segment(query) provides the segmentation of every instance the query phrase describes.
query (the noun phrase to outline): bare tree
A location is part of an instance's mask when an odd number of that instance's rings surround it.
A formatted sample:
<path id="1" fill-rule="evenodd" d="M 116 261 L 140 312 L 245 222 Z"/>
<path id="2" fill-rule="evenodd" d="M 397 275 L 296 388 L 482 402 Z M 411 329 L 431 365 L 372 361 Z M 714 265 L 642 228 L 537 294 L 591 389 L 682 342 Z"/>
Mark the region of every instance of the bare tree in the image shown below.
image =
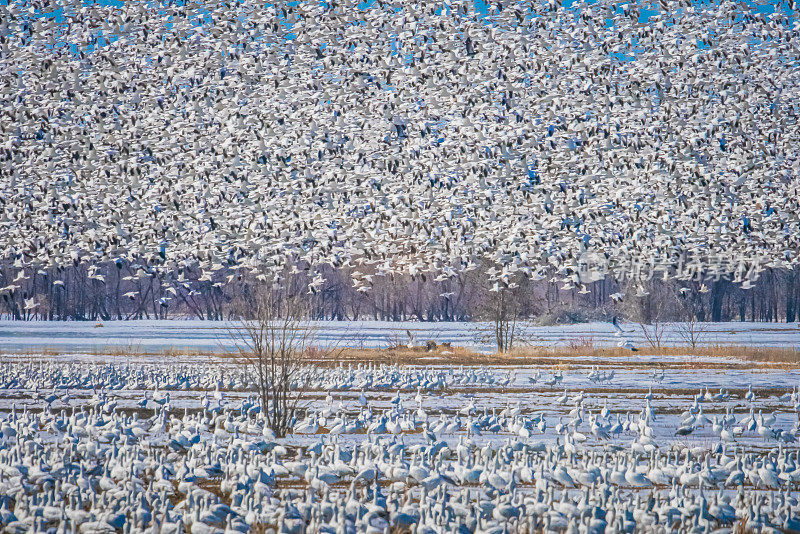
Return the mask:
<path id="1" fill-rule="evenodd" d="M 652 319 L 650 323 L 638 322 L 639 325 L 645 339 L 652 348 L 657 349 L 661 348 L 663 336 L 666 330 L 666 324 L 660 320 L 661 319 L 657 317 Z"/>
<path id="2" fill-rule="evenodd" d="M 666 325 L 665 321 L 670 311 L 669 307 L 674 299 L 670 288 L 653 280 L 649 280 L 644 284 L 633 285 L 628 287 L 628 294 L 633 294 L 632 298 L 627 299 L 627 315 L 638 324 L 644 338 L 653 349 L 661 349 L 663 336 L 666 332 Z"/>
<path id="3" fill-rule="evenodd" d="M 476 338 L 481 342 L 495 344 L 499 353 L 506 353 L 512 350 L 519 335 L 520 303 L 516 294 L 507 288 L 500 288 L 496 291 L 490 291 L 481 311 L 481 318 L 489 323 L 476 329 Z"/>
<path id="4" fill-rule="evenodd" d="M 696 316 L 690 315 L 687 320 L 676 324 L 676 330 L 679 335 L 692 349 L 696 349 L 698 345 L 702 343 L 706 336 L 706 324 L 697 320 Z"/>
<path id="5" fill-rule="evenodd" d="M 306 316 L 305 300 L 296 294 L 288 294 L 280 288 L 273 288 L 258 291 L 249 297 L 242 300 L 243 307 L 239 316 L 241 322 L 230 327 L 229 333 L 237 348 L 237 359 L 246 366 L 253 376 L 260 399 L 265 423 L 279 437 L 285 437 L 291 430 L 306 383 L 303 373 L 304 357 L 312 347 L 314 330 L 303 321 Z"/>
<path id="6" fill-rule="evenodd" d="M 678 295 L 677 299 L 680 312 L 684 320 L 676 324 L 676 331 L 686 344 L 695 349 L 706 338 L 706 324 L 700 320 L 701 316 L 704 312 L 704 307 L 702 298 L 702 293 L 696 288 L 683 287 L 678 290 Z"/>

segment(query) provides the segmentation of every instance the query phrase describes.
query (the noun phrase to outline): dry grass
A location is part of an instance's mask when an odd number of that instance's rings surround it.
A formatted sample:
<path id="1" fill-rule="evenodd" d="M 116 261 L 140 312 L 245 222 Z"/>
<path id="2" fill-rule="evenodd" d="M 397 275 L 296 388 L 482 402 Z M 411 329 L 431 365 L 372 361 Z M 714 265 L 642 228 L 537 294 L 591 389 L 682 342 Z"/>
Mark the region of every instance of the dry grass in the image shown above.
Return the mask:
<path id="1" fill-rule="evenodd" d="M 104 347 L 102 350 L 95 346 L 91 351 L 93 356 L 131 357 L 140 357 L 145 355 L 145 352 L 141 349 L 141 344 L 133 342 L 125 345 Z"/>
<path id="2" fill-rule="evenodd" d="M 56 356 L 63 354 L 65 351 L 50 347 L 44 347 L 42 348 L 20 349 L 5 349 L 0 351 L 0 355 L 6 354 L 13 355 L 31 356 L 35 355 Z"/>
<path id="3" fill-rule="evenodd" d="M 800 349 L 793 347 L 764 347 L 729 345 L 713 345 L 699 346 L 693 349 L 685 346 L 665 346 L 658 348 L 640 347 L 636 353 L 623 348 L 611 347 L 596 347 L 592 345 L 583 345 L 583 349 L 566 346 L 542 347 L 534 346 L 516 349 L 510 354 L 517 358 L 548 358 L 552 359 L 582 357 L 589 357 L 597 359 L 633 358 L 637 355 L 648 356 L 684 356 L 702 358 L 730 358 L 758 362 L 789 363 L 800 363 Z"/>
<path id="4" fill-rule="evenodd" d="M 718 367 L 723 368 L 748 367 L 751 362 L 763 367 L 780 367 L 790 365 L 800 365 L 800 350 L 792 347 L 788 348 L 713 345 L 694 348 L 675 346 L 655 348 L 641 348 L 636 352 L 614 347 L 597 347 L 592 343 L 584 342 L 579 346 L 523 347 L 504 354 L 482 354 L 463 347 L 454 347 L 443 350 L 428 351 L 423 347 L 396 347 L 388 349 L 344 349 L 338 358 L 327 363 L 368 362 L 394 364 L 426 364 L 474 365 L 478 364 L 509 365 L 539 365 L 564 370 L 587 363 L 610 366 L 639 367 L 660 367 L 699 368 Z M 636 361 L 636 356 L 678 356 L 684 359 L 663 362 L 650 358 L 646 361 Z M 709 362 L 711 358 L 732 360 L 728 362 Z"/>
<path id="5" fill-rule="evenodd" d="M 587 364 L 611 367 L 719 368 L 747 368 L 751 367 L 776 368 L 800 366 L 800 349 L 793 347 L 764 347 L 733 345 L 704 345 L 694 349 L 685 346 L 641 347 L 636 353 L 619 347 L 597 347 L 591 338 L 580 338 L 565 345 L 519 347 L 506 354 L 488 354 L 476 352 L 464 347 L 439 347 L 430 351 L 424 346 L 407 347 L 403 345 L 387 348 L 344 348 L 331 355 L 320 357 L 318 351 L 310 351 L 302 357 L 312 365 L 333 366 L 345 363 L 363 363 L 409 365 L 441 364 L 456 365 L 486 365 L 509 366 L 534 365 L 564 370 Z M 128 358 L 149 357 L 160 357 L 166 360 L 183 359 L 197 361 L 219 359 L 234 361 L 238 360 L 238 354 L 174 348 L 157 351 L 147 351 L 134 344 L 108 347 L 90 352 L 100 360 L 103 356 Z M 50 347 L 36 347 L 28 349 L 0 351 L 0 355 L 59 357 L 72 351 Z M 637 362 L 637 356 L 659 356 L 682 357 L 678 360 L 659 362 L 657 358 Z M 712 358 L 730 361 L 708 361 Z"/>
<path id="6" fill-rule="evenodd" d="M 344 348 L 338 358 L 342 362 L 370 362 L 392 364 L 425 363 L 442 363 L 476 361 L 484 360 L 486 356 L 463 347 L 456 347 L 438 348 L 434 350 L 429 350 L 424 346 L 409 347 L 405 346 L 397 346 L 383 349 L 356 349 Z"/>
<path id="7" fill-rule="evenodd" d="M 733 351 L 727 351 L 731 356 L 744 359 L 748 361 L 759 361 L 781 363 L 800 363 L 800 350 L 794 347 L 788 348 L 760 347 L 738 347 L 733 347 Z"/>
<path id="8" fill-rule="evenodd" d="M 793 347 L 786 348 L 715 345 L 692 348 L 680 346 L 661 347 L 657 349 L 643 347 L 636 352 L 614 347 L 596 347 L 593 343 L 585 341 L 576 346 L 556 346 L 546 347 L 530 346 L 515 349 L 509 353 L 484 354 L 462 347 L 456 347 L 427 351 L 425 347 L 395 347 L 387 349 L 343 349 L 336 359 L 311 361 L 319 365 L 349 363 L 364 363 L 422 365 L 427 364 L 512 366 L 529 365 L 549 367 L 555 370 L 567 370 L 589 364 L 611 367 L 711 368 L 729 369 L 758 367 L 767 368 L 780 368 L 800 366 L 800 350 Z M 682 358 L 663 362 L 651 356 L 669 356 Z M 637 356 L 648 356 L 647 360 L 637 361 Z"/>
<path id="9" fill-rule="evenodd" d="M 204 351 L 197 349 L 186 349 L 168 348 L 160 352 L 159 355 L 169 358 L 170 357 L 187 357 L 191 358 L 200 357 L 207 357 L 216 356 L 206 351 Z"/>
<path id="10" fill-rule="evenodd" d="M 108 357 L 132 358 L 143 357 L 184 358 L 194 359 L 205 358 L 221 358 L 223 354 L 196 349 L 170 348 L 155 351 L 143 349 L 137 342 L 124 345 L 109 345 L 102 348 L 95 346 L 89 350 L 82 349 L 60 348 L 44 346 L 40 347 L 5 349 L 0 350 L 0 355 L 11 355 L 19 357 L 26 356 L 30 357 L 41 356 L 57 357 L 72 354 L 89 354 L 97 358 Z"/>
<path id="11" fill-rule="evenodd" d="M 580 337 L 568 340 L 566 348 L 573 352 L 584 352 L 594 350 L 596 347 L 593 337 L 589 336 L 578 336 Z"/>

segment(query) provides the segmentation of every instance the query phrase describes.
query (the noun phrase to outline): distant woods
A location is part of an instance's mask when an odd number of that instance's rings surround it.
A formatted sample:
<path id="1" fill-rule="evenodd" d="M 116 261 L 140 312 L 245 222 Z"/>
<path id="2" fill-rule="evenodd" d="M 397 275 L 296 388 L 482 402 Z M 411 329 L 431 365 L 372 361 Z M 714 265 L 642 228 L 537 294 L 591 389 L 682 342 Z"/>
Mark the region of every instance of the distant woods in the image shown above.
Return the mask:
<path id="1" fill-rule="evenodd" d="M 354 319 L 440 321 L 492 320 L 498 313 L 496 302 L 513 303 L 512 315 L 546 324 L 608 319 L 615 315 L 643 323 L 670 321 L 743 321 L 790 322 L 800 320 L 800 270 L 766 269 L 748 290 L 724 278 L 689 281 L 653 279 L 643 284 L 619 284 L 609 279 L 585 284 L 588 291 L 568 290 L 560 278 L 550 277 L 537 281 L 520 278 L 510 289 L 493 287 L 488 283 L 487 269 L 481 267 L 452 277 L 371 276 L 372 287 L 367 291 L 353 285 L 353 268 L 324 271 L 325 281 L 311 293 L 308 287 L 311 277 L 301 268 L 285 273 L 282 286 L 290 293 L 306 300 L 309 318 L 319 320 L 350 320 Z M 266 278 L 241 269 L 226 267 L 211 271 L 190 267 L 169 271 L 163 267 L 117 261 L 103 264 L 96 268 L 81 264 L 66 268 L 22 269 L 10 263 L 0 265 L 0 312 L 3 318 L 21 320 L 116 320 L 163 319 L 180 317 L 220 320 L 236 317 L 236 302 L 270 283 Z"/>

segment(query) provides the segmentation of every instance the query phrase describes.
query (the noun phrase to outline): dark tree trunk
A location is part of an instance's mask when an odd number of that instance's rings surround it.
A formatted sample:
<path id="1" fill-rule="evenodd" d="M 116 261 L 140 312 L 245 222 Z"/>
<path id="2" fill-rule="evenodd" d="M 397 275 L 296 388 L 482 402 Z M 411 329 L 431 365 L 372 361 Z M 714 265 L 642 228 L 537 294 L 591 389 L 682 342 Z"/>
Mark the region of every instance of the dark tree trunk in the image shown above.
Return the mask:
<path id="1" fill-rule="evenodd" d="M 712 286 L 711 307 L 711 320 L 714 322 L 720 322 L 722 319 L 723 299 L 727 288 L 727 282 L 721 279 L 714 281 Z"/>

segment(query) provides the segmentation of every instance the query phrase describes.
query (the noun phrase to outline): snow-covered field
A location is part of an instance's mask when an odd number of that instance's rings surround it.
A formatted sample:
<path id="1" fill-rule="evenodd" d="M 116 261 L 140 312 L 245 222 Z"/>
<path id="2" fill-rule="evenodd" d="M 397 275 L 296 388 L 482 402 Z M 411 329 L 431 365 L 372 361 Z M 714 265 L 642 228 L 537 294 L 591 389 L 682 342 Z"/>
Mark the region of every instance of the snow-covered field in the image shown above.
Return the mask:
<path id="1" fill-rule="evenodd" d="M 241 367 L 213 357 L 185 355 L 172 361 L 156 356 L 128 358 L 117 350 L 133 331 L 153 347 L 186 340 L 207 343 L 216 336 L 213 324 L 188 323 L 139 325 L 111 324 L 94 330 L 90 325 L 61 324 L 1 325 L 5 331 L 51 341 L 100 342 L 99 331 L 112 340 L 113 355 L 104 356 L 102 347 L 90 353 L 5 354 L 0 365 L 0 525 L 10 532 L 25 532 L 59 526 L 80 531 L 216 532 L 274 528 L 287 532 L 501 532 L 568 531 L 583 528 L 593 532 L 688 528 L 728 528 L 737 522 L 755 529 L 770 526 L 797 530 L 800 525 L 797 496 L 800 481 L 798 368 L 720 368 L 719 362 L 687 364 L 679 358 L 634 366 L 632 361 L 581 362 L 580 354 L 564 366 L 385 366 L 358 364 L 304 370 L 301 409 L 290 436 L 277 440 L 263 425 L 251 375 Z M 789 330 L 755 326 L 725 338 L 734 344 L 743 339 L 775 340 Z M 554 337 L 588 332 L 584 326 L 544 330 Z M 387 332 L 385 325 L 373 324 L 373 332 Z"/>
<path id="2" fill-rule="evenodd" d="M 166 349 L 212 352 L 230 349 L 229 323 L 192 320 L 110 321 L 102 323 L 102 328 L 92 322 L 34 322 L 0 321 L 0 349 L 13 351 L 42 349 L 72 351 L 101 352 L 109 347 L 126 348 L 143 352 L 160 352 Z M 350 322 L 312 322 L 319 344 L 367 348 L 380 348 L 389 346 L 397 341 L 407 342 L 407 329 L 412 333 L 416 343 L 430 339 L 487 352 L 494 348 L 476 334 L 482 325 L 474 323 L 432 323 L 410 322 L 354 321 Z M 705 323 L 702 338 L 704 344 L 785 347 L 800 347 L 800 323 L 739 323 Z M 572 341 L 590 340 L 596 346 L 615 346 L 619 340 L 611 323 L 595 322 L 581 324 L 526 328 L 525 341 L 540 346 L 566 345 Z M 670 346 L 686 345 L 680 334 L 678 325 L 668 324 L 661 343 Z M 628 324 L 623 327 L 629 332 L 625 335 L 636 344 L 647 345 L 638 325 Z"/>

